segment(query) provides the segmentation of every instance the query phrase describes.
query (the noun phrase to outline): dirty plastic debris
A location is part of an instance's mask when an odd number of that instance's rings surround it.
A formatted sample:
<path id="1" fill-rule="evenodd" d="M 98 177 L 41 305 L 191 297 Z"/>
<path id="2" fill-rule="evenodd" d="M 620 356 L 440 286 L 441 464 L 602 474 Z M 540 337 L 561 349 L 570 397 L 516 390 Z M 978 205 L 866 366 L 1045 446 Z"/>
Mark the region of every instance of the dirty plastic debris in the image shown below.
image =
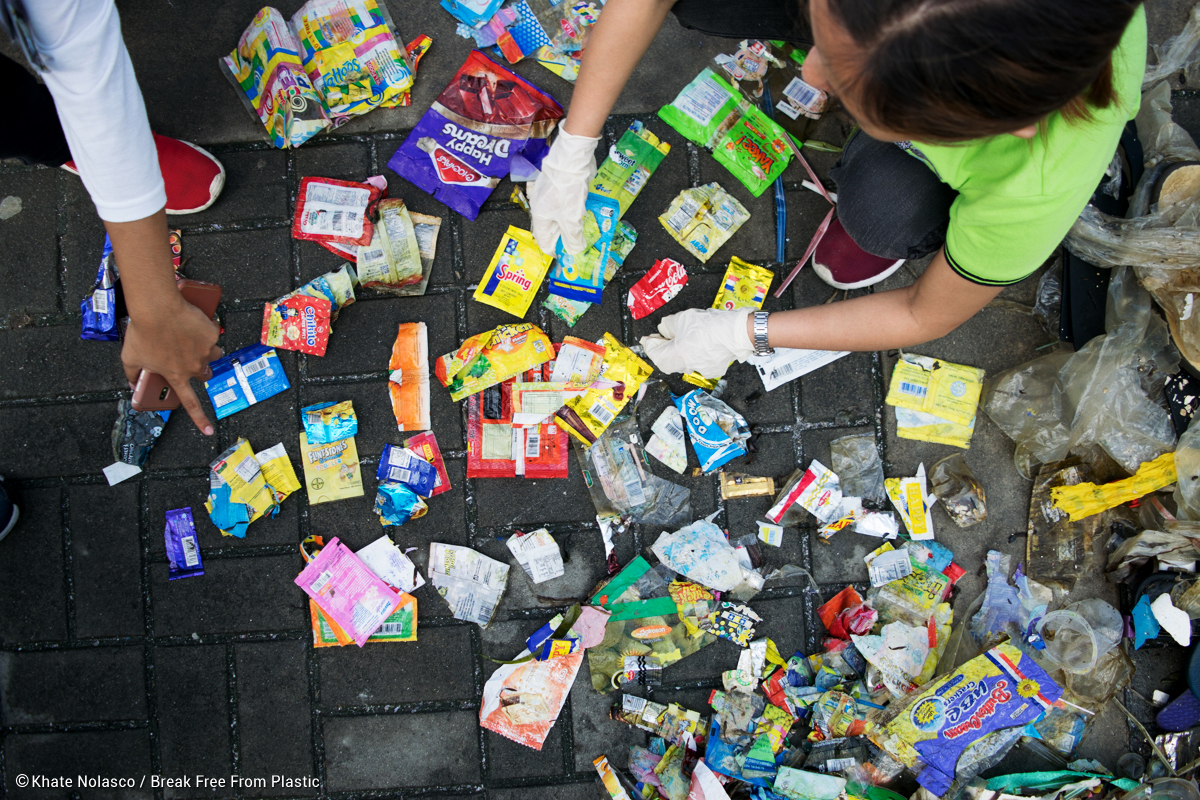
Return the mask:
<path id="1" fill-rule="evenodd" d="M 1073 586 L 1078 576 L 1090 572 L 1093 561 L 1093 540 L 1101 529 L 1103 518 L 1097 515 L 1073 522 L 1052 503 L 1052 492 L 1056 487 L 1076 485 L 1092 481 L 1092 470 L 1077 457 L 1068 460 L 1046 463 L 1037 474 L 1032 490 L 1029 510 L 1026 546 L 1026 567 L 1029 575 L 1040 581 Z"/>
<path id="2" fill-rule="evenodd" d="M 509 566 L 469 548 L 435 542 L 430 543 L 429 578 L 433 586 L 449 605 L 454 618 L 488 627 L 507 584 Z"/>
<path id="3" fill-rule="evenodd" d="M 1183 647 L 1188 647 L 1191 643 L 1191 621 L 1187 612 L 1174 607 L 1170 593 L 1163 593 L 1151 603 L 1151 610 L 1159 624 L 1168 631 L 1177 644 Z"/>
<path id="4" fill-rule="evenodd" d="M 383 526 L 400 525 L 423 516 L 427 513 L 428 507 L 422 498 L 407 484 L 393 481 L 380 481 L 377 486 L 377 492 L 373 508 Z"/>
<path id="5" fill-rule="evenodd" d="M 791 157 L 791 150 L 787 142 L 788 134 L 755 104 L 744 98 L 722 78 L 706 67 L 699 75 L 688 84 L 672 102 L 659 111 L 659 116 L 688 139 L 712 151 L 714 158 L 725 166 L 757 198 L 785 171 Z"/>
<path id="6" fill-rule="evenodd" d="M 761 496 L 775 496 L 775 483 L 773 478 L 756 476 L 740 473 L 732 473 L 721 471 L 720 476 L 721 497 L 725 500 Z"/>
<path id="7" fill-rule="evenodd" d="M 502 664 L 489 677 L 484 687 L 479 717 L 480 726 L 525 746 L 540 751 L 559 715 L 573 685 L 584 657 L 583 652 L 576 652 L 545 660 L 533 659 L 516 664 Z M 519 661 L 531 653 L 527 648 L 513 660 Z"/>
<path id="8" fill-rule="evenodd" d="M 599 343 L 606 347 L 601 375 L 607 385 L 594 384 L 581 394 L 570 398 L 554 415 L 554 422 L 581 444 L 591 446 L 608 427 L 653 372 L 653 368 L 610 333 L 605 333 Z"/>
<path id="9" fill-rule="evenodd" d="M 440 382 L 450 390 L 451 400 L 458 401 L 554 358 L 554 349 L 549 339 L 541 329 L 531 324 L 500 325 L 493 330 L 471 336 L 455 352 L 441 356 L 435 363 L 435 373 Z"/>
<path id="10" fill-rule="evenodd" d="M 1143 463 L 1132 477 L 1100 486 L 1090 482 L 1051 488 L 1051 494 L 1055 507 L 1062 512 L 1073 522 L 1123 504 L 1164 488 L 1176 482 L 1175 454 L 1168 452 L 1149 462 Z"/>
<path id="11" fill-rule="evenodd" d="M 355 438 L 351 436 L 325 445 L 308 443 L 305 432 L 300 432 L 299 437 L 301 455 L 309 504 L 312 505 L 363 496 L 364 492 L 361 471 Z"/>
<path id="12" fill-rule="evenodd" d="M 210 364 L 212 375 L 205 383 L 205 389 L 219 421 L 288 389 L 290 385 L 275 349 L 261 344 L 254 344 L 228 354 Z"/>
<path id="13" fill-rule="evenodd" d="M 869 578 L 872 586 L 877 587 L 906 577 L 913 572 L 912 562 L 907 549 L 895 550 L 887 543 L 871 553 L 864 559 L 868 567 Z"/>
<path id="14" fill-rule="evenodd" d="M 683 474 L 687 466 L 687 458 L 684 429 L 685 424 L 679 411 L 673 404 L 665 408 L 652 426 L 652 435 L 645 448 L 645 452 L 678 473 Z"/>
<path id="15" fill-rule="evenodd" d="M 676 297 L 686 284 L 688 277 L 685 266 L 671 258 L 663 258 L 656 261 L 652 268 L 630 288 L 626 301 L 632 317 L 636 320 L 644 318 L 657 310 Z"/>
<path id="16" fill-rule="evenodd" d="M 401 604 L 401 596 L 379 578 L 352 552 L 334 536 L 303 569 L 295 581 L 335 623 L 336 622 L 361 648 L 367 640 Z"/>
<path id="17" fill-rule="evenodd" d="M 778 547 L 782 545 L 783 531 L 783 526 L 761 521 L 757 522 L 758 530 L 758 536 L 759 540 L 769 545 Z"/>
<path id="18" fill-rule="evenodd" d="M 564 112 L 557 102 L 524 79 L 474 50 L 387 163 L 397 174 L 473 221 L 500 180 L 511 172 L 526 177 L 538 169 L 549 148 L 547 138 Z"/>
<path id="19" fill-rule="evenodd" d="M 961 528 L 970 527 L 986 519 L 986 496 L 982 486 L 975 477 L 962 454 L 958 453 L 941 460 L 935 464 L 930 475 L 930 487 L 954 523 Z"/>
<path id="20" fill-rule="evenodd" d="M 604 284 L 611 282 L 635 245 L 638 235 L 635 229 L 625 220 L 621 220 L 617 225 L 612 241 L 608 248 L 604 271 Z M 574 326 L 582 316 L 594 303 L 560 296 L 555 294 L 549 294 L 541 304 L 570 326 Z M 577 269 L 584 274 L 595 274 L 599 267 L 601 255 L 600 243 L 598 242 L 582 253 L 573 257 Z"/>
<path id="21" fill-rule="evenodd" d="M 168 560 L 168 580 L 172 580 L 205 575 L 196 532 L 190 507 L 179 508 L 166 511 L 165 543 Z"/>
<path id="22" fill-rule="evenodd" d="M 701 623 L 701 629 L 742 647 L 748 647 L 754 635 L 755 626 L 764 620 L 747 605 L 722 601 L 717 608 Z"/>
<path id="23" fill-rule="evenodd" d="M 476 301 L 498 308 L 521 319 L 525 316 L 550 267 L 552 257 L 542 252 L 532 234 L 515 226 L 510 226 L 501 240 L 473 295 Z"/>
<path id="24" fill-rule="evenodd" d="M 384 534 L 355 553 L 359 559 L 378 577 L 393 588 L 403 592 L 410 593 L 426 584 L 425 580 L 409 557 L 398 547 L 388 535 Z"/>
<path id="25" fill-rule="evenodd" d="M 779 494 L 774 505 L 767 511 L 766 516 L 773 523 L 785 525 L 795 524 L 800 520 L 789 517 L 789 512 L 797 505 L 809 511 L 820 523 L 828 523 L 838 518 L 842 505 L 842 493 L 837 475 L 814 459 L 803 473 L 795 473 Z"/>
<path id="26" fill-rule="evenodd" d="M 672 397 L 673 402 L 685 421 L 691 443 L 704 473 L 709 473 L 748 452 L 746 443 L 750 437 L 749 425 L 743 417 L 727 404 L 699 388 L 679 397 Z"/>
<path id="27" fill-rule="evenodd" d="M 388 363 L 388 387 L 394 416 L 399 431 L 430 430 L 430 401 L 428 335 L 426 322 L 411 323 L 400 323 Z"/>
<path id="28" fill-rule="evenodd" d="M 716 182 L 683 190 L 671 202 L 668 207 L 658 218 L 670 236 L 688 252 L 704 263 L 734 235 L 751 216 L 750 212 Z"/>
<path id="29" fill-rule="evenodd" d="M 937 498 L 927 492 L 925 467 L 921 463 L 914 477 L 885 479 L 885 485 L 888 495 L 914 541 L 933 540 L 934 536 L 933 522 L 930 513 L 931 505 Z"/>
<path id="30" fill-rule="evenodd" d="M 725 537 L 720 528 L 708 521 L 699 520 L 673 533 L 662 532 L 651 548 L 661 562 L 690 580 L 717 591 L 728 592 L 745 580 L 750 570 L 742 565 L 734 548 Z"/>
<path id="31" fill-rule="evenodd" d="M 22 209 L 22 198 L 11 195 L 7 195 L 0 202 L 0 220 L 8 220 L 20 213 Z"/>
<path id="32" fill-rule="evenodd" d="M 518 532 L 508 538 L 506 544 L 533 584 L 538 584 L 563 575 L 565 571 L 559 546 L 547 529 L 541 528 L 526 534 Z"/>
<path id="33" fill-rule="evenodd" d="M 114 461 L 138 467 L 143 466 L 169 419 L 171 411 L 139 411 L 134 409 L 129 399 L 123 397 L 118 403 L 117 416 L 111 435 Z"/>
<path id="34" fill-rule="evenodd" d="M 649 470 L 641 445 L 641 438 L 636 419 L 630 414 L 621 416 L 589 447 L 577 447 L 578 459 L 598 514 L 607 517 L 622 517 L 641 524 L 670 526 L 682 524 L 691 518 L 690 489 L 659 477 Z"/>
<path id="35" fill-rule="evenodd" d="M 558 349 L 549 382 L 565 384 L 568 390 L 585 389 L 589 387 L 599 378 L 603 365 L 606 349 L 603 344 L 596 344 L 571 336 L 566 336 Z"/>
<path id="36" fill-rule="evenodd" d="M 830 444 L 832 471 L 838 475 L 843 493 L 851 497 L 861 497 L 865 503 L 880 507 L 887 503 L 883 466 L 873 434 L 854 434 L 834 439 Z"/>
<path id="37" fill-rule="evenodd" d="M 1063 609 L 1047 613 L 1037 624 L 1036 629 L 1045 644 L 1044 652 L 1047 658 L 1071 672 L 1085 674 L 1092 672 L 1099 660 L 1120 643 L 1124 632 L 1124 623 L 1119 613 L 1109 604 L 1097 599 L 1090 599 L 1075 603 Z"/>
<path id="38" fill-rule="evenodd" d="M 330 402 L 315 404 L 301 409 L 301 418 L 309 444 L 328 444 L 355 435 L 358 430 L 357 418 L 350 400 L 338 402 Z"/>

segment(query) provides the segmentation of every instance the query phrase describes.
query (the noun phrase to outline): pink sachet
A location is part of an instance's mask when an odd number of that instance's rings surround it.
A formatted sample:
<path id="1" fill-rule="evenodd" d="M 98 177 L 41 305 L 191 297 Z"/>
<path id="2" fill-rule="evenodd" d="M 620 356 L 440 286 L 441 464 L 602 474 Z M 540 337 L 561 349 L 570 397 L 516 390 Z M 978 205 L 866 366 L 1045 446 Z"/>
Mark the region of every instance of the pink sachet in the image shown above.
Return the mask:
<path id="1" fill-rule="evenodd" d="M 367 640 L 400 605 L 402 596 L 393 590 L 366 567 L 356 555 L 334 536 L 326 545 L 305 567 L 294 581 L 316 602 L 319 607 L 362 647 Z"/>

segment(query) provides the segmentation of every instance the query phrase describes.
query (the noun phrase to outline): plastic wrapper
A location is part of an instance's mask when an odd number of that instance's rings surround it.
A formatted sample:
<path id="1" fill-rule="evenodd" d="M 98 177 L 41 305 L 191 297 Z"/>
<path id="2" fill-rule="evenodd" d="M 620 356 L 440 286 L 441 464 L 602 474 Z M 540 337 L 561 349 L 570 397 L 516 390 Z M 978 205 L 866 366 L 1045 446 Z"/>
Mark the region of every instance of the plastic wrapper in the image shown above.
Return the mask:
<path id="1" fill-rule="evenodd" d="M 721 602 L 717 608 L 707 616 L 701 625 L 701 629 L 742 647 L 748 647 L 754 635 L 755 627 L 763 619 L 746 605 L 729 602 Z"/>
<path id="2" fill-rule="evenodd" d="M 957 763 L 966 748 L 994 731 L 1022 726 L 1037 719 L 1062 695 L 1062 688 L 1030 658 L 1013 646 L 1005 643 L 970 661 L 954 672 L 941 678 L 910 699 L 904 709 L 881 731 L 879 740 L 894 757 L 911 768 L 924 764 L 917 778 L 921 785 L 936 795 L 944 794 L 953 780 Z"/>
<path id="3" fill-rule="evenodd" d="M 552 258 L 543 253 L 530 232 L 509 225 L 479 283 L 473 296 L 476 301 L 499 308 L 519 318 L 525 316 L 549 269 Z"/>
<path id="4" fill-rule="evenodd" d="M 561 407 L 565 393 L 561 384 L 546 383 L 553 362 L 547 362 L 526 371 L 519 376 L 521 380 L 511 379 L 466 399 L 467 435 L 467 478 L 525 477 L 531 479 L 568 477 L 570 436 L 550 420 L 555 409 Z"/>
<path id="5" fill-rule="evenodd" d="M 411 592 L 426 584 L 425 580 L 409 557 L 385 534 L 356 552 L 360 560 L 378 577 L 394 589 L 403 592 Z"/>
<path id="6" fill-rule="evenodd" d="M 426 322 L 400 323 L 388 363 L 389 380 L 388 386 L 394 418 L 400 431 L 427 430 L 431 427 L 430 416 L 430 401 L 428 336 Z"/>
<path id="7" fill-rule="evenodd" d="M 720 483 L 721 495 L 724 500 L 761 496 L 773 496 L 775 492 L 775 483 L 773 478 L 755 476 L 742 473 L 731 473 L 723 471 L 720 474 Z"/>
<path id="8" fill-rule="evenodd" d="M 323 101 L 305 72 L 299 55 L 300 46 L 295 33 L 278 11 L 270 7 L 263 7 L 256 15 L 241 37 L 234 51 L 220 60 L 222 71 L 237 89 L 246 107 L 264 125 L 269 140 L 277 148 L 296 147 L 332 125 Z"/>
<path id="9" fill-rule="evenodd" d="M 714 156 L 757 197 L 783 173 L 791 159 L 791 149 L 786 140 L 788 134 L 755 104 L 745 98 L 722 78 L 706 68 L 680 92 L 673 102 L 659 110 L 659 116 L 688 139 L 711 150 Z"/>
<path id="10" fill-rule="evenodd" d="M 456 619 L 474 623 L 486 628 L 490 622 L 507 584 L 509 566 L 466 547 L 433 542 L 430 545 L 429 568 L 430 582 L 447 603 Z"/>
<path id="11" fill-rule="evenodd" d="M 106 233 L 100 264 L 92 290 L 80 303 L 82 321 L 81 332 L 81 339 L 104 341 L 120 341 L 118 302 L 119 293 L 117 288 L 119 281 L 119 274 L 113 257 L 111 241 Z"/>
<path id="12" fill-rule="evenodd" d="M 555 423 L 582 444 L 591 446 L 606 429 L 653 372 L 652 368 L 610 333 L 605 333 L 601 341 L 606 350 L 601 375 L 605 386 L 593 385 L 582 394 L 571 398 L 555 414 Z"/>
<path id="13" fill-rule="evenodd" d="M 687 737 L 697 738 L 705 736 L 708 731 L 708 720 L 695 711 L 687 709 L 675 703 L 665 705 L 648 701 L 644 698 L 628 694 L 622 694 L 619 703 L 610 710 L 610 718 L 646 731 L 670 744 L 684 743 Z"/>
<path id="14" fill-rule="evenodd" d="M 118 403 L 117 416 L 111 435 L 114 461 L 141 467 L 145 464 L 171 413 L 170 411 L 139 411 L 134 409 L 129 399 L 123 397 Z"/>
<path id="15" fill-rule="evenodd" d="M 869 434 L 856 434 L 837 438 L 830 443 L 832 470 L 839 478 L 843 495 L 851 497 L 862 497 L 863 502 L 882 507 L 888 500 L 884 484 L 883 465 L 873 436 Z"/>
<path id="16" fill-rule="evenodd" d="M 403 200 L 398 198 L 385 198 L 377 203 L 372 214 L 373 231 L 370 242 L 358 247 L 356 262 L 358 275 L 363 285 L 379 288 L 404 286 L 420 281 L 424 276 L 423 262 L 420 245 L 411 216 Z"/>
<path id="17" fill-rule="evenodd" d="M 274 349 L 257 343 L 235 351 L 210 364 L 212 375 L 205 383 L 205 388 L 218 420 L 256 404 L 289 388 L 290 384 Z"/>
<path id="18" fill-rule="evenodd" d="M 532 749 L 540 750 L 557 719 L 573 685 L 584 657 L 583 652 L 574 652 L 556 658 L 527 660 L 517 664 L 501 664 L 489 677 L 484 687 L 479 717 L 481 727 Z M 530 653 L 526 649 L 515 660 L 520 661 Z"/>
<path id="19" fill-rule="evenodd" d="M 550 382 L 565 384 L 568 390 L 585 389 L 589 387 L 599 378 L 603 365 L 606 348 L 601 344 L 597 344 L 567 335 L 557 350 L 553 369 L 550 376 Z"/>
<path id="20" fill-rule="evenodd" d="M 685 266 L 672 259 L 666 258 L 657 260 L 651 269 L 630 288 L 626 301 L 634 320 L 642 319 L 660 308 L 675 297 L 687 283 L 688 278 Z"/>
<path id="21" fill-rule="evenodd" d="M 749 452 L 746 443 L 750 437 L 749 425 L 743 417 L 727 404 L 699 388 L 679 397 L 672 397 L 673 402 L 685 421 L 693 449 L 696 453 L 702 472 L 709 473 L 723 466 L 732 460 Z"/>
<path id="22" fill-rule="evenodd" d="M 325 445 L 309 443 L 305 433 L 301 432 L 299 436 L 301 455 L 308 497 L 310 505 L 358 497 L 364 494 L 361 469 L 354 437 L 348 437 Z"/>
<path id="23" fill-rule="evenodd" d="M 1176 71 L 1185 70 L 1186 84 L 1193 85 L 1200 76 L 1195 71 L 1198 65 L 1197 45 L 1200 41 L 1200 7 L 1193 8 L 1182 31 L 1168 38 L 1161 44 L 1152 45 L 1151 48 L 1156 57 L 1156 63 L 1147 67 L 1143 80 L 1143 90 L 1171 77 Z"/>
<path id="24" fill-rule="evenodd" d="M 404 440 L 404 447 L 414 453 L 434 467 L 435 475 L 433 487 L 427 496 L 433 497 L 450 490 L 452 488 L 439 445 L 432 431 L 426 431 Z"/>
<path id="25" fill-rule="evenodd" d="M 587 651 L 593 688 L 600 693 L 612 692 L 614 676 L 623 672 L 625 656 L 652 656 L 666 667 L 712 643 L 717 638 L 709 634 L 690 636 L 663 581 L 642 581 L 644 577 L 653 572 L 647 562 L 639 556 L 595 592 L 588 603 L 612 612 L 606 625 L 603 642 Z"/>
<path id="26" fill-rule="evenodd" d="M 513 172 L 523 177 L 538 169 L 548 149 L 547 138 L 564 112 L 557 102 L 522 78 L 474 50 L 387 164 L 393 171 L 473 221 L 500 179 Z"/>
<path id="27" fill-rule="evenodd" d="M 612 280 L 635 245 L 638 233 L 627 221 L 623 220 L 618 223 L 611 243 L 608 249 L 604 277 L 605 285 Z M 550 293 L 541 304 L 572 327 L 586 311 L 595 304 L 590 302 L 568 298 Z M 598 244 L 590 247 L 582 254 L 575 256 L 575 263 L 580 271 L 589 274 L 594 274 L 600 262 L 601 253 Z"/>
<path id="28" fill-rule="evenodd" d="M 371 572 L 338 538 L 333 537 L 305 567 L 294 581 L 300 586 L 331 620 L 335 621 L 361 648 L 367 640 L 401 604 L 401 596 Z"/>
<path id="29" fill-rule="evenodd" d="M 281 503 L 288 496 L 301 488 L 291 461 L 282 442 L 255 454 L 255 459 L 259 464 L 262 476 L 275 498 L 277 504 Z"/>
<path id="30" fill-rule="evenodd" d="M 441 383 L 450 390 L 452 400 L 457 401 L 504 381 L 553 358 L 554 349 L 548 337 L 536 326 L 529 324 L 500 325 L 492 330 L 469 337 L 457 351 L 442 356 L 435 362 L 435 373 Z"/>
<path id="31" fill-rule="evenodd" d="M 885 402 L 897 409 L 897 436 L 946 444 L 967 448 L 973 429 L 975 414 L 983 384 L 984 370 L 923 356 L 903 353 L 894 369 Z"/>
<path id="32" fill-rule="evenodd" d="M 324 356 L 328 344 L 331 314 L 329 301 L 322 298 L 292 294 L 281 298 L 264 306 L 261 340 L 263 345 L 289 350 L 294 350 L 317 356 Z"/>
<path id="33" fill-rule="evenodd" d="M 301 409 L 301 417 L 309 444 L 328 444 L 355 435 L 358 430 L 357 418 L 350 400 L 339 402 L 329 402 L 312 405 Z"/>
<path id="34" fill-rule="evenodd" d="M 576 448 L 584 478 L 599 514 L 626 517 L 641 524 L 669 526 L 681 524 L 691 518 L 690 489 L 659 477 L 649 470 L 646 462 L 636 419 L 631 415 L 622 415 L 592 446 Z"/>
<path id="35" fill-rule="evenodd" d="M 219 499 L 227 499 L 228 503 L 245 505 L 246 509 L 246 523 L 253 522 L 268 513 L 273 513 L 279 504 L 272 487 L 267 484 L 262 468 L 246 438 L 239 438 L 235 444 L 220 454 L 210 465 L 210 488 L 216 489 L 218 484 L 228 488 L 228 494 L 219 493 Z M 206 506 L 212 515 L 216 504 L 211 492 L 209 502 Z M 228 530 L 214 520 L 214 524 L 224 532 Z M 294 471 L 291 476 L 295 480 Z M 244 537 L 244 527 L 241 532 Z M 231 535 L 238 535 L 231 531 Z"/>
<path id="36" fill-rule="evenodd" d="M 1153 558 L 1166 563 L 1187 563 L 1200 560 L 1200 528 L 1195 523 L 1178 522 L 1166 524 L 1166 531 L 1144 531 L 1128 539 L 1109 555 L 1106 571 L 1114 582 L 1124 582 L 1137 570 Z"/>
<path id="37" fill-rule="evenodd" d="M 376 475 L 378 481 L 405 483 L 413 492 L 422 497 L 431 497 L 440 477 L 436 467 L 411 450 L 385 443 Z"/>
<path id="38" fill-rule="evenodd" d="M 885 488 L 889 497 L 914 541 L 925 541 L 934 539 L 934 528 L 930 513 L 932 504 L 937 498 L 927 493 L 925 468 L 921 463 L 914 477 L 885 479 Z"/>
<path id="39" fill-rule="evenodd" d="M 1043 653 L 1046 658 L 1069 672 L 1080 674 L 1089 673 L 1096 667 L 1098 660 L 1119 644 L 1123 636 L 1124 624 L 1120 614 L 1110 605 L 1098 599 L 1091 599 L 1072 604 L 1065 609 L 1050 612 L 1044 615 L 1037 624 L 1036 629 L 1045 646 Z"/>
<path id="40" fill-rule="evenodd" d="M 662 532 L 651 548 L 661 562 L 676 572 L 695 582 L 714 590 L 725 592 L 732 590 L 746 579 L 747 568 L 742 565 L 735 549 L 716 525 L 704 520 L 699 520 L 673 533 Z"/>
<path id="41" fill-rule="evenodd" d="M 409 642 L 417 640 L 417 600 L 412 595 L 401 592 L 399 605 L 367 639 L 367 643 L 386 642 Z M 313 646 L 317 648 L 349 645 L 355 641 L 340 626 L 325 614 L 313 599 L 309 598 L 310 617 L 313 634 Z"/>
<path id="42" fill-rule="evenodd" d="M 787 526 L 799 524 L 800 516 L 788 517 L 794 507 L 806 509 L 820 522 L 827 523 L 836 519 L 842 506 L 842 493 L 837 475 L 814 459 L 803 473 L 793 474 L 778 496 L 773 506 L 767 511 L 766 516 L 771 522 Z"/>
<path id="43" fill-rule="evenodd" d="M 506 544 L 533 584 L 537 584 L 564 575 L 564 568 L 561 552 L 557 543 L 545 527 L 526 534 L 516 533 L 507 540 Z"/>
<path id="44" fill-rule="evenodd" d="M 644 451 L 679 474 L 683 474 L 687 466 L 687 456 L 685 442 L 685 423 L 682 416 L 673 404 L 666 407 L 652 426 L 652 435 Z"/>
<path id="45" fill-rule="evenodd" d="M 1051 488 L 1051 496 L 1057 509 L 1067 514 L 1070 521 L 1076 521 L 1139 498 L 1147 494 L 1164 488 L 1176 482 L 1175 453 L 1167 452 L 1152 461 L 1142 464 L 1133 477 L 1099 486 L 1091 482 Z"/>
<path id="46" fill-rule="evenodd" d="M 1014 462 L 1019 473 L 1027 479 L 1032 479 L 1039 465 L 1060 461 L 1067 456 L 1070 437 L 1070 427 L 1064 416 L 1064 402 L 1062 386 L 1058 379 L 1059 372 L 1071 356 L 1066 353 L 1057 353 L 1039 358 L 999 374 L 988 383 L 982 406 L 989 418 L 1015 442 Z"/>
<path id="47" fill-rule="evenodd" d="M 426 503 L 409 485 L 400 482 L 382 481 L 378 484 L 374 507 L 375 512 L 384 526 L 401 525 L 411 520 L 424 516 L 428 510 Z"/>
<path id="48" fill-rule="evenodd" d="M 375 228 L 367 216 L 368 208 L 382 196 L 381 189 L 371 184 L 317 177 L 306 177 L 301 180 L 292 226 L 292 238 L 346 245 L 370 245 Z"/>
<path id="49" fill-rule="evenodd" d="M 1078 457 L 1067 460 L 1045 464 L 1035 479 L 1031 495 L 1026 545 L 1026 563 L 1029 576 L 1040 581 L 1073 586 L 1076 578 L 1091 571 L 1093 559 L 1093 542 L 1103 523 L 1102 516 L 1088 517 L 1075 522 L 1053 504 L 1052 492 L 1055 487 L 1076 485 L 1090 481 L 1094 473 Z"/>
<path id="50" fill-rule="evenodd" d="M 912 573 L 900 579 L 870 590 L 867 596 L 868 603 L 879 612 L 879 619 L 884 622 L 900 621 L 912 626 L 926 626 L 936 609 L 949 593 L 953 580 L 946 574 L 918 563 L 914 560 Z"/>
<path id="51" fill-rule="evenodd" d="M 196 532 L 190 507 L 179 508 L 166 511 L 165 542 L 166 552 L 168 559 L 168 580 L 172 580 L 205 575 Z"/>
<path id="52" fill-rule="evenodd" d="M 965 528 L 979 523 L 986 519 L 986 495 L 984 489 L 974 475 L 962 454 L 956 454 L 935 463 L 930 476 L 930 487 L 941 503 L 943 508 L 958 527 Z"/>
<path id="53" fill-rule="evenodd" d="M 704 263 L 726 242 L 731 238 L 750 217 L 750 212 L 735 198 L 715 182 L 698 187 L 685 189 L 676 196 L 659 218 L 669 235 L 691 254 Z"/>

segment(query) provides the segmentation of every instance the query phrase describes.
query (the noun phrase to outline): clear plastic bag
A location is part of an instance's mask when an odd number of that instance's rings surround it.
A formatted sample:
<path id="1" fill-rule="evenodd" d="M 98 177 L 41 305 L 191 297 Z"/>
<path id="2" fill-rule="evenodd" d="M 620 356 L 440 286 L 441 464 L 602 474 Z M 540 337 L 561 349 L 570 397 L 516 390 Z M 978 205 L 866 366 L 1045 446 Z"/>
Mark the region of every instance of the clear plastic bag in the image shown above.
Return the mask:
<path id="1" fill-rule="evenodd" d="M 983 404 L 984 412 L 1015 442 L 1014 461 L 1017 469 L 1024 478 L 1031 480 L 1037 465 L 1060 461 L 1067 456 L 1070 430 L 1063 417 L 1063 398 L 1058 373 L 1070 358 L 1069 353 L 1054 353 L 1026 363 L 998 375 L 989 382 L 985 389 Z"/>
<path id="2" fill-rule="evenodd" d="M 1178 510 L 1179 519 L 1200 520 L 1200 424 L 1189 424 L 1187 431 L 1180 437 L 1175 452 L 1175 462 L 1178 480 L 1174 497 Z"/>
<path id="3" fill-rule="evenodd" d="M 831 441 L 831 469 L 839 476 L 843 495 L 862 498 L 866 504 L 882 508 L 887 502 L 883 465 L 872 434 L 854 434 Z"/>
<path id="4" fill-rule="evenodd" d="M 1184 69 L 1188 84 L 1194 83 L 1200 75 L 1197 71 L 1197 67 L 1200 63 L 1200 3 L 1192 9 L 1184 29 L 1180 33 L 1168 38 L 1160 45 L 1153 45 L 1152 49 L 1156 57 L 1156 63 L 1147 67 L 1143 80 L 1143 90 L 1170 77 L 1179 70 Z"/>
<path id="5" fill-rule="evenodd" d="M 959 528 L 966 528 L 984 521 L 987 517 L 985 491 L 974 475 L 962 454 L 957 453 L 942 460 L 935 464 L 930 475 L 930 488 L 939 499 L 944 509 Z"/>
<path id="6" fill-rule="evenodd" d="M 1077 577 L 1091 573 L 1093 562 L 1093 540 L 1106 519 L 1103 513 L 1074 522 L 1052 505 L 1051 489 L 1057 486 L 1077 485 L 1095 479 L 1092 470 L 1077 457 L 1043 466 L 1034 483 L 1029 509 L 1026 550 L 1026 562 L 1029 575 L 1039 581 L 1072 587 Z"/>
<path id="7" fill-rule="evenodd" d="M 589 489 L 598 514 L 602 516 L 629 517 L 632 521 L 649 525 L 671 526 L 684 523 L 691 519 L 690 489 L 654 475 L 645 459 L 639 427 L 633 414 L 626 414 L 614 421 L 592 446 L 585 448 L 576 443 L 578 459 L 588 478 Z"/>
<path id="8" fill-rule="evenodd" d="M 1039 281 L 1033 313 L 1034 317 L 1040 322 L 1047 333 L 1057 339 L 1060 328 L 1060 312 L 1062 296 L 1062 269 L 1060 265 L 1056 264 L 1043 274 Z"/>

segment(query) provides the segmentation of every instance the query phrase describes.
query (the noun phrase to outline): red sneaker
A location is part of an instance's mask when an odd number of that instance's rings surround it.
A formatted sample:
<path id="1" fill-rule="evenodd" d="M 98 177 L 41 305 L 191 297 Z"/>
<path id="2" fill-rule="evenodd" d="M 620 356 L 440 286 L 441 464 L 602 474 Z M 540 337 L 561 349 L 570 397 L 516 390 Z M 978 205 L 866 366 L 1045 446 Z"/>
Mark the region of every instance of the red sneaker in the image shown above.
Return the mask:
<path id="1" fill-rule="evenodd" d="M 834 218 L 813 254 L 813 268 L 822 280 L 833 287 L 844 290 L 862 288 L 882 281 L 899 269 L 906 259 L 894 260 L 869 254 L 856 244 L 844 229 L 839 219 Z"/>
<path id="2" fill-rule="evenodd" d="M 213 204 L 223 188 L 225 180 L 225 168 L 211 153 L 189 142 L 154 134 L 167 197 L 166 213 L 177 215 L 196 213 L 205 210 Z M 78 176 L 78 171 L 73 161 L 67 161 L 62 168 Z"/>

